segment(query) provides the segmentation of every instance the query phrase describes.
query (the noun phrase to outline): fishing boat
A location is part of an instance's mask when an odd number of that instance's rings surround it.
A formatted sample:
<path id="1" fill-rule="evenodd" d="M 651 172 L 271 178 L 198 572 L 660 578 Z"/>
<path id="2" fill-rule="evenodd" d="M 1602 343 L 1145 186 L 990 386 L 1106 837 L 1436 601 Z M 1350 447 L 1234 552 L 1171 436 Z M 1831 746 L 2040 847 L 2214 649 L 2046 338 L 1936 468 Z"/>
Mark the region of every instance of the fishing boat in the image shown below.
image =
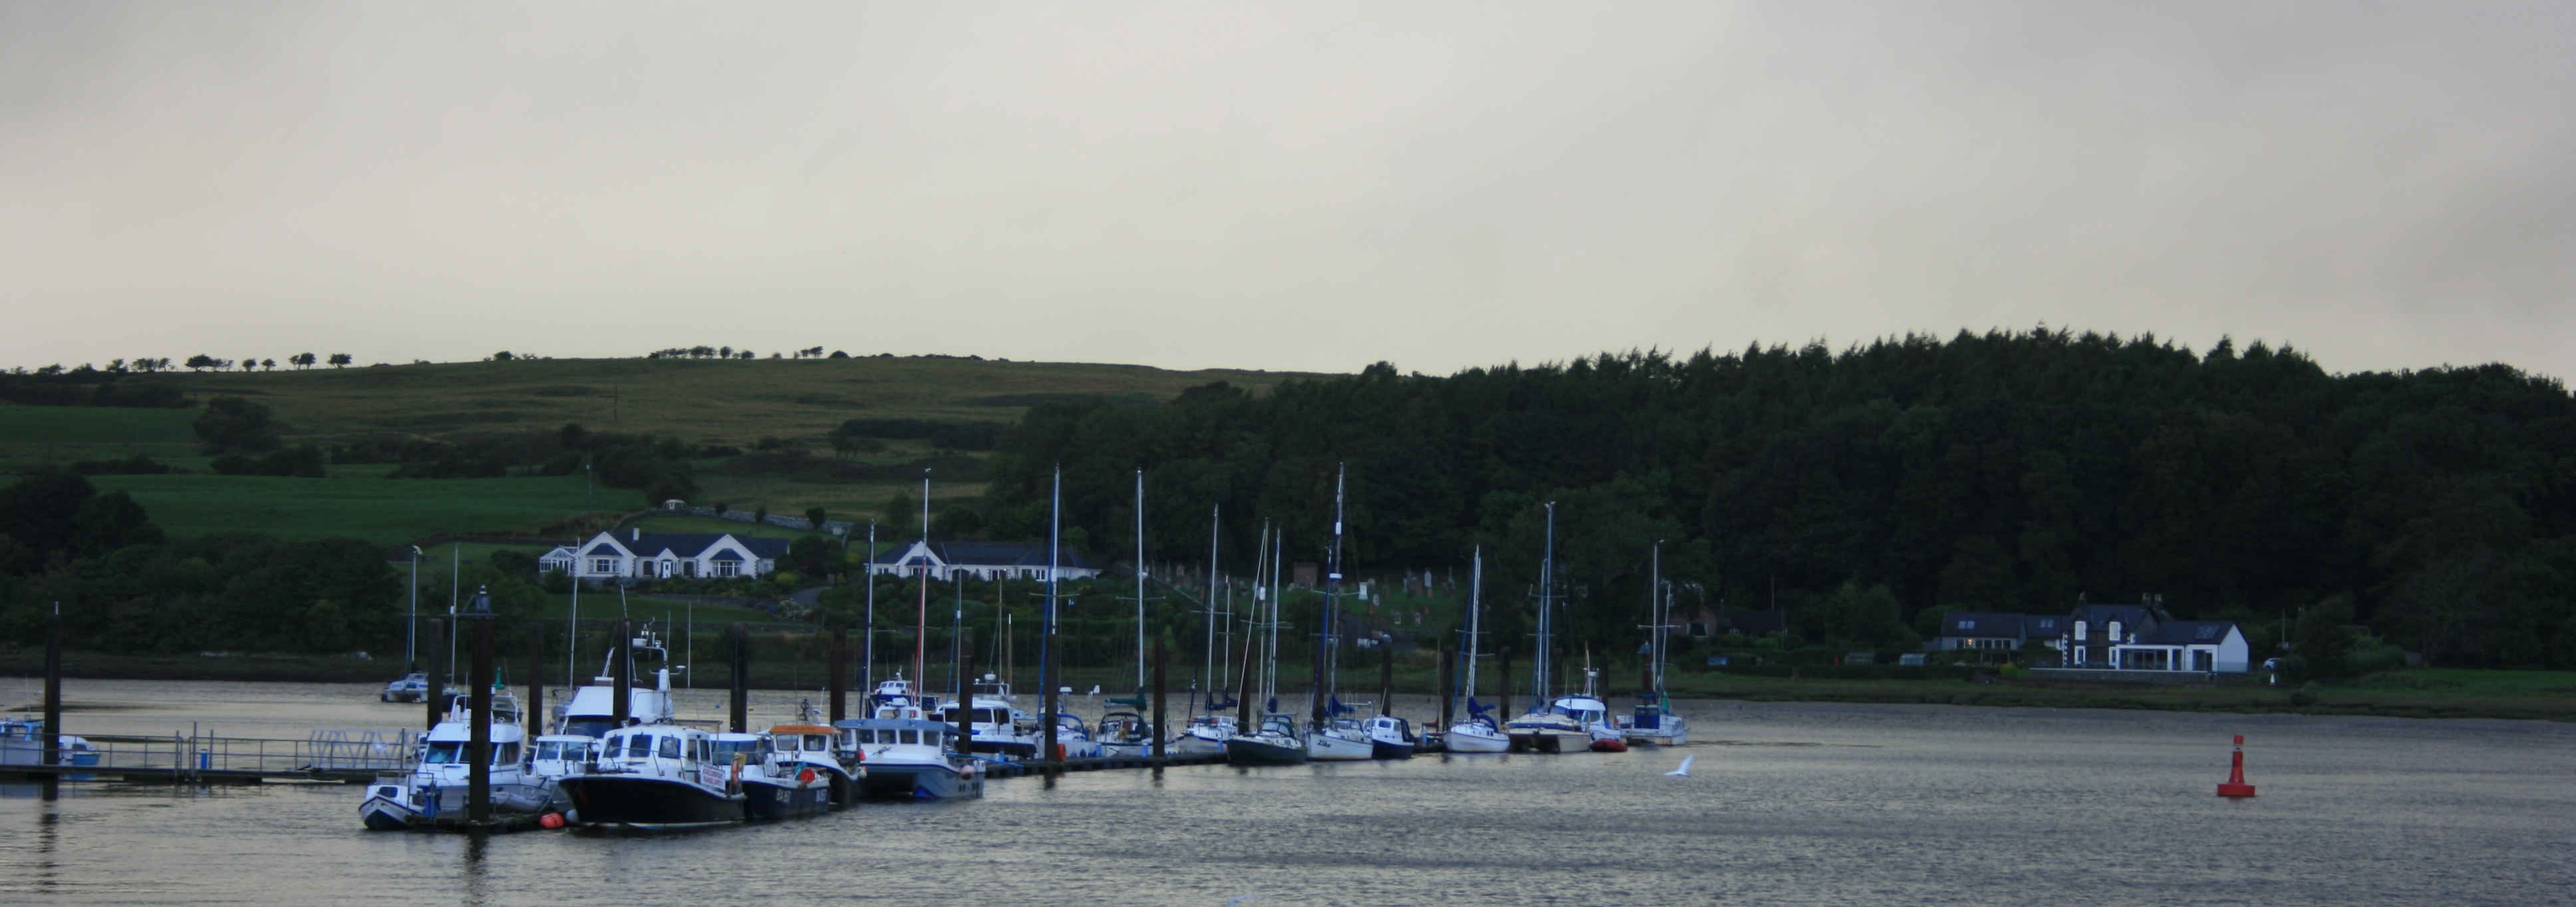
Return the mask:
<path id="1" fill-rule="evenodd" d="M 933 720 L 919 705 L 879 705 L 871 717 L 835 722 L 841 751 L 856 753 L 864 771 L 857 779 L 861 798 L 888 800 L 943 800 L 980 797 L 983 793 L 983 775 L 972 757 L 954 747 L 955 724 Z"/>
<path id="2" fill-rule="evenodd" d="M 1649 687 L 1638 692 L 1630 715 L 1615 716 L 1614 721 L 1625 743 L 1632 745 L 1677 746 L 1687 743 L 1687 721 L 1672 711 L 1665 683 L 1668 633 L 1670 629 L 1671 595 L 1660 579 L 1660 549 L 1658 544 L 1651 559 L 1650 578 L 1650 666 Z"/>
<path id="3" fill-rule="evenodd" d="M 832 807 L 830 780 L 812 765 L 792 764 L 780 759 L 773 734 L 732 732 L 711 734 L 712 761 L 729 769 L 744 797 L 745 820 L 756 821 L 806 817 L 829 811 Z M 827 751 L 832 734 L 817 734 Z"/>
<path id="4" fill-rule="evenodd" d="M 45 722 L 41 719 L 0 718 L 0 766 L 37 766 L 43 764 Z M 100 753 L 90 741 L 76 735 L 58 734 L 56 738 L 57 765 L 74 766 L 95 766 L 99 764 Z M 93 773 L 67 773 L 60 776 L 63 780 L 93 780 Z"/>
<path id="5" fill-rule="evenodd" d="M 1007 684 L 998 680 L 994 674 L 986 673 L 981 680 L 970 683 L 966 709 L 969 731 L 968 752 L 992 754 L 1011 759 L 1025 759 L 1034 757 L 1038 745 L 1037 736 L 1032 731 L 1035 720 L 1015 705 Z M 959 706 L 951 704 L 936 711 L 936 719 L 954 726 L 959 718 Z"/>
<path id="6" fill-rule="evenodd" d="M 1549 692 L 1554 604 L 1553 541 L 1553 501 L 1547 503 L 1546 541 L 1541 566 L 1538 593 L 1537 641 L 1534 660 L 1532 710 L 1508 722 L 1505 727 L 1513 750 L 1552 753 L 1581 751 L 1589 747 L 1591 735 L 1584 723 L 1554 708 Z"/>
<path id="7" fill-rule="evenodd" d="M 1477 688 L 1476 675 L 1481 633 L 1481 550 L 1479 546 L 1472 558 L 1467 638 L 1466 669 L 1464 685 L 1466 717 L 1447 728 L 1442 740 L 1444 751 L 1464 753 L 1500 753 L 1509 750 L 1511 740 L 1492 715 L 1492 708 L 1481 704 L 1473 697 Z"/>
<path id="8" fill-rule="evenodd" d="M 668 648 L 648 622 L 640 633 L 624 641 L 624 650 L 612 645 L 604 659 L 602 668 L 590 683 L 575 690 L 569 700 L 559 707 L 552 733 L 600 739 L 620 725 L 619 716 L 634 724 L 662 724 L 674 721 L 676 714 L 671 695 Z M 627 656 L 625 708 L 621 711 L 618 707 L 616 678 L 621 654 Z M 641 681 L 647 676 L 653 680 L 649 685 Z"/>
<path id="9" fill-rule="evenodd" d="M 359 809 L 362 824 L 372 830 L 400 830 L 435 825 L 443 815 L 451 822 L 464 818 L 470 810 L 472 717 L 470 696 L 452 697 L 442 718 L 425 736 L 408 771 L 384 773 L 369 785 Z M 489 755 L 486 760 L 490 811 L 497 816 L 531 815 L 550 809 L 555 795 L 554 780 L 531 773 L 523 760 L 525 737 L 519 701 L 507 692 L 495 690 L 488 726 Z"/>
<path id="10" fill-rule="evenodd" d="M 562 812 L 570 810 L 569 796 L 559 787 L 561 779 L 584 771 L 587 764 L 595 759 L 598 739 L 579 735 L 547 734 L 537 736 L 529 745 L 528 772 L 547 787 L 550 794 L 549 811 Z"/>
<path id="11" fill-rule="evenodd" d="M 713 735 L 696 728 L 670 724 L 645 724 L 611 729 L 600 740 L 596 760 L 583 772 L 558 781 L 567 794 L 580 825 L 588 829 L 666 831 L 739 823 L 747 818 L 747 798 L 741 785 L 743 765 L 715 758 Z"/>
<path id="12" fill-rule="evenodd" d="M 858 764 L 855 755 L 845 755 L 836 745 L 839 735 L 835 728 L 811 723 L 778 724 L 769 729 L 774 765 L 781 771 L 799 771 L 809 769 L 824 781 L 829 791 L 828 799 L 831 809 L 841 809 L 855 804 L 859 794 L 859 780 L 864 774 L 864 767 Z"/>

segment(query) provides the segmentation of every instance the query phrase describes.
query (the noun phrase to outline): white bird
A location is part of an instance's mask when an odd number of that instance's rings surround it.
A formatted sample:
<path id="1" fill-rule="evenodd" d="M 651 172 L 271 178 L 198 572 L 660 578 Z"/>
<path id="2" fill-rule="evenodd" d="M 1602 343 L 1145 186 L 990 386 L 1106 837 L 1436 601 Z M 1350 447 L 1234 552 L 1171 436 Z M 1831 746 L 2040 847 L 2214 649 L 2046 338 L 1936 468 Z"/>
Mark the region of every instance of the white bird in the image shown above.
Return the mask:
<path id="1" fill-rule="evenodd" d="M 1675 770 L 1665 773 L 1669 777 L 1688 777 L 1688 771 L 1696 755 L 1687 755 Z"/>

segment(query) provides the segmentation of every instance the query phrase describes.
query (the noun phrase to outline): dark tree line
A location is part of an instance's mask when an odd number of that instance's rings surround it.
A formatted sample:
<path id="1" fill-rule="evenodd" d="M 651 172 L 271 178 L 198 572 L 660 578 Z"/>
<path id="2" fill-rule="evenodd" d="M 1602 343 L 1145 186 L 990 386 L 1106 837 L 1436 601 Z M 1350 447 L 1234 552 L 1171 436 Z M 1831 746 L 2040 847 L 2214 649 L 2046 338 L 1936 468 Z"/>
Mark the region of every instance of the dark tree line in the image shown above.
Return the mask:
<path id="1" fill-rule="evenodd" d="M 2269 629 L 2309 611 L 2342 615 L 2441 664 L 2576 664 L 2576 404 L 2560 384 L 2501 365 L 2333 376 L 2293 350 L 2222 343 L 2202 355 L 2160 340 L 2045 331 L 1891 339 L 1849 349 L 1753 347 L 1738 353 L 1613 353 L 1560 364 L 1472 369 L 1444 378 L 1401 375 L 1384 363 L 1351 377 L 1286 382 L 1260 398 L 1220 383 L 1192 389 L 1166 405 L 1058 404 L 1037 407 L 1002 441 L 989 496 L 973 518 L 990 537 L 1043 537 L 1050 467 L 1063 464 L 1068 525 L 1125 545 L 1135 469 L 1147 469 L 1149 558 L 1204 558 L 1210 504 L 1224 506 L 1224 549 L 1241 565 L 1262 519 L 1286 526 L 1291 559 L 1319 561 L 1329 530 L 1335 463 L 1350 465 L 1346 562 L 1355 570 L 1450 569 L 1484 546 L 1489 605 L 1515 634 L 1536 576 L 1545 502 L 1556 501 L 1556 544 L 1574 644 L 1632 648 L 1645 610 L 1648 548 L 1659 539 L 1682 606 L 1781 607 L 1812 637 L 1901 646 L 1927 610 L 2064 611 L 2079 598 L 2125 602 L 2155 592 L 2178 617 L 2231 619 Z"/>

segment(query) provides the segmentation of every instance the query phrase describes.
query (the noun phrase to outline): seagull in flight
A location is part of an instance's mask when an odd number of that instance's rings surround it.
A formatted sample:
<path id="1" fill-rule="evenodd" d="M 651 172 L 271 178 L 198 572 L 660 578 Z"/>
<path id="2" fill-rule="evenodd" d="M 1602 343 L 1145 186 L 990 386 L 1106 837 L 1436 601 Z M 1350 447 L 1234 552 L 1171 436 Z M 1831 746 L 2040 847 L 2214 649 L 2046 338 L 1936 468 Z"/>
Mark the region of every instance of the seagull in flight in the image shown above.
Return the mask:
<path id="1" fill-rule="evenodd" d="M 1696 755 L 1687 755 L 1675 770 L 1665 773 L 1666 777 L 1688 777 L 1689 769 Z"/>

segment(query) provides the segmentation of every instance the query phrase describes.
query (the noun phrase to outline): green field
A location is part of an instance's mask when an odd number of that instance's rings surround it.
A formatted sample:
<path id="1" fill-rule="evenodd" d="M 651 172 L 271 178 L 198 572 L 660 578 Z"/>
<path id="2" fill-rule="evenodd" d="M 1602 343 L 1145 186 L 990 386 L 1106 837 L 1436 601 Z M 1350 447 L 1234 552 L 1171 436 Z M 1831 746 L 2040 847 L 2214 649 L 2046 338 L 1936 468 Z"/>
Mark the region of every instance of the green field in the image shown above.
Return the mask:
<path id="1" fill-rule="evenodd" d="M 533 533 L 587 511 L 589 498 L 580 477 L 397 480 L 381 478 L 381 471 L 344 468 L 322 479 L 207 475 L 95 476 L 90 480 L 102 491 L 126 491 L 142 504 L 153 521 L 173 536 L 246 531 L 296 539 L 346 536 L 390 546 L 441 533 Z"/>
<path id="2" fill-rule="evenodd" d="M 271 408 L 288 444 L 325 444 L 382 436 L 444 438 L 552 431 L 569 422 L 604 431 L 674 435 L 689 443 L 753 448 L 772 437 L 821 461 L 834 460 L 824 436 L 844 420 L 860 417 L 958 422 L 1013 422 L 1033 404 L 1099 397 L 1152 403 L 1215 380 L 1264 391 L 1290 374 L 1231 370 L 1173 371 L 1136 366 L 920 357 L 804 360 L 546 360 L 138 376 L 126 380 L 170 383 L 199 399 L 236 394 Z M 179 534 L 246 530 L 302 539 L 344 534 L 391 545 L 438 533 L 532 533 L 589 513 L 633 511 L 646 503 L 632 490 L 601 488 L 585 492 L 580 479 L 384 480 L 385 466 L 335 466 L 326 480 L 208 475 L 190 424 L 198 410 L 0 406 L 0 473 L 143 453 L 191 474 L 93 477 L 94 486 L 133 493 L 165 530 Z M 821 505 L 836 519 L 866 519 L 897 493 L 918 494 L 909 479 L 877 476 L 936 453 L 925 441 L 890 439 L 883 450 L 837 462 L 878 468 L 865 479 L 827 479 L 820 470 L 782 471 L 760 468 L 753 457 L 698 462 L 699 503 L 793 515 Z M 982 495 L 980 480 L 936 484 L 933 503 Z M 796 534 L 731 522 L 723 531 Z"/>

